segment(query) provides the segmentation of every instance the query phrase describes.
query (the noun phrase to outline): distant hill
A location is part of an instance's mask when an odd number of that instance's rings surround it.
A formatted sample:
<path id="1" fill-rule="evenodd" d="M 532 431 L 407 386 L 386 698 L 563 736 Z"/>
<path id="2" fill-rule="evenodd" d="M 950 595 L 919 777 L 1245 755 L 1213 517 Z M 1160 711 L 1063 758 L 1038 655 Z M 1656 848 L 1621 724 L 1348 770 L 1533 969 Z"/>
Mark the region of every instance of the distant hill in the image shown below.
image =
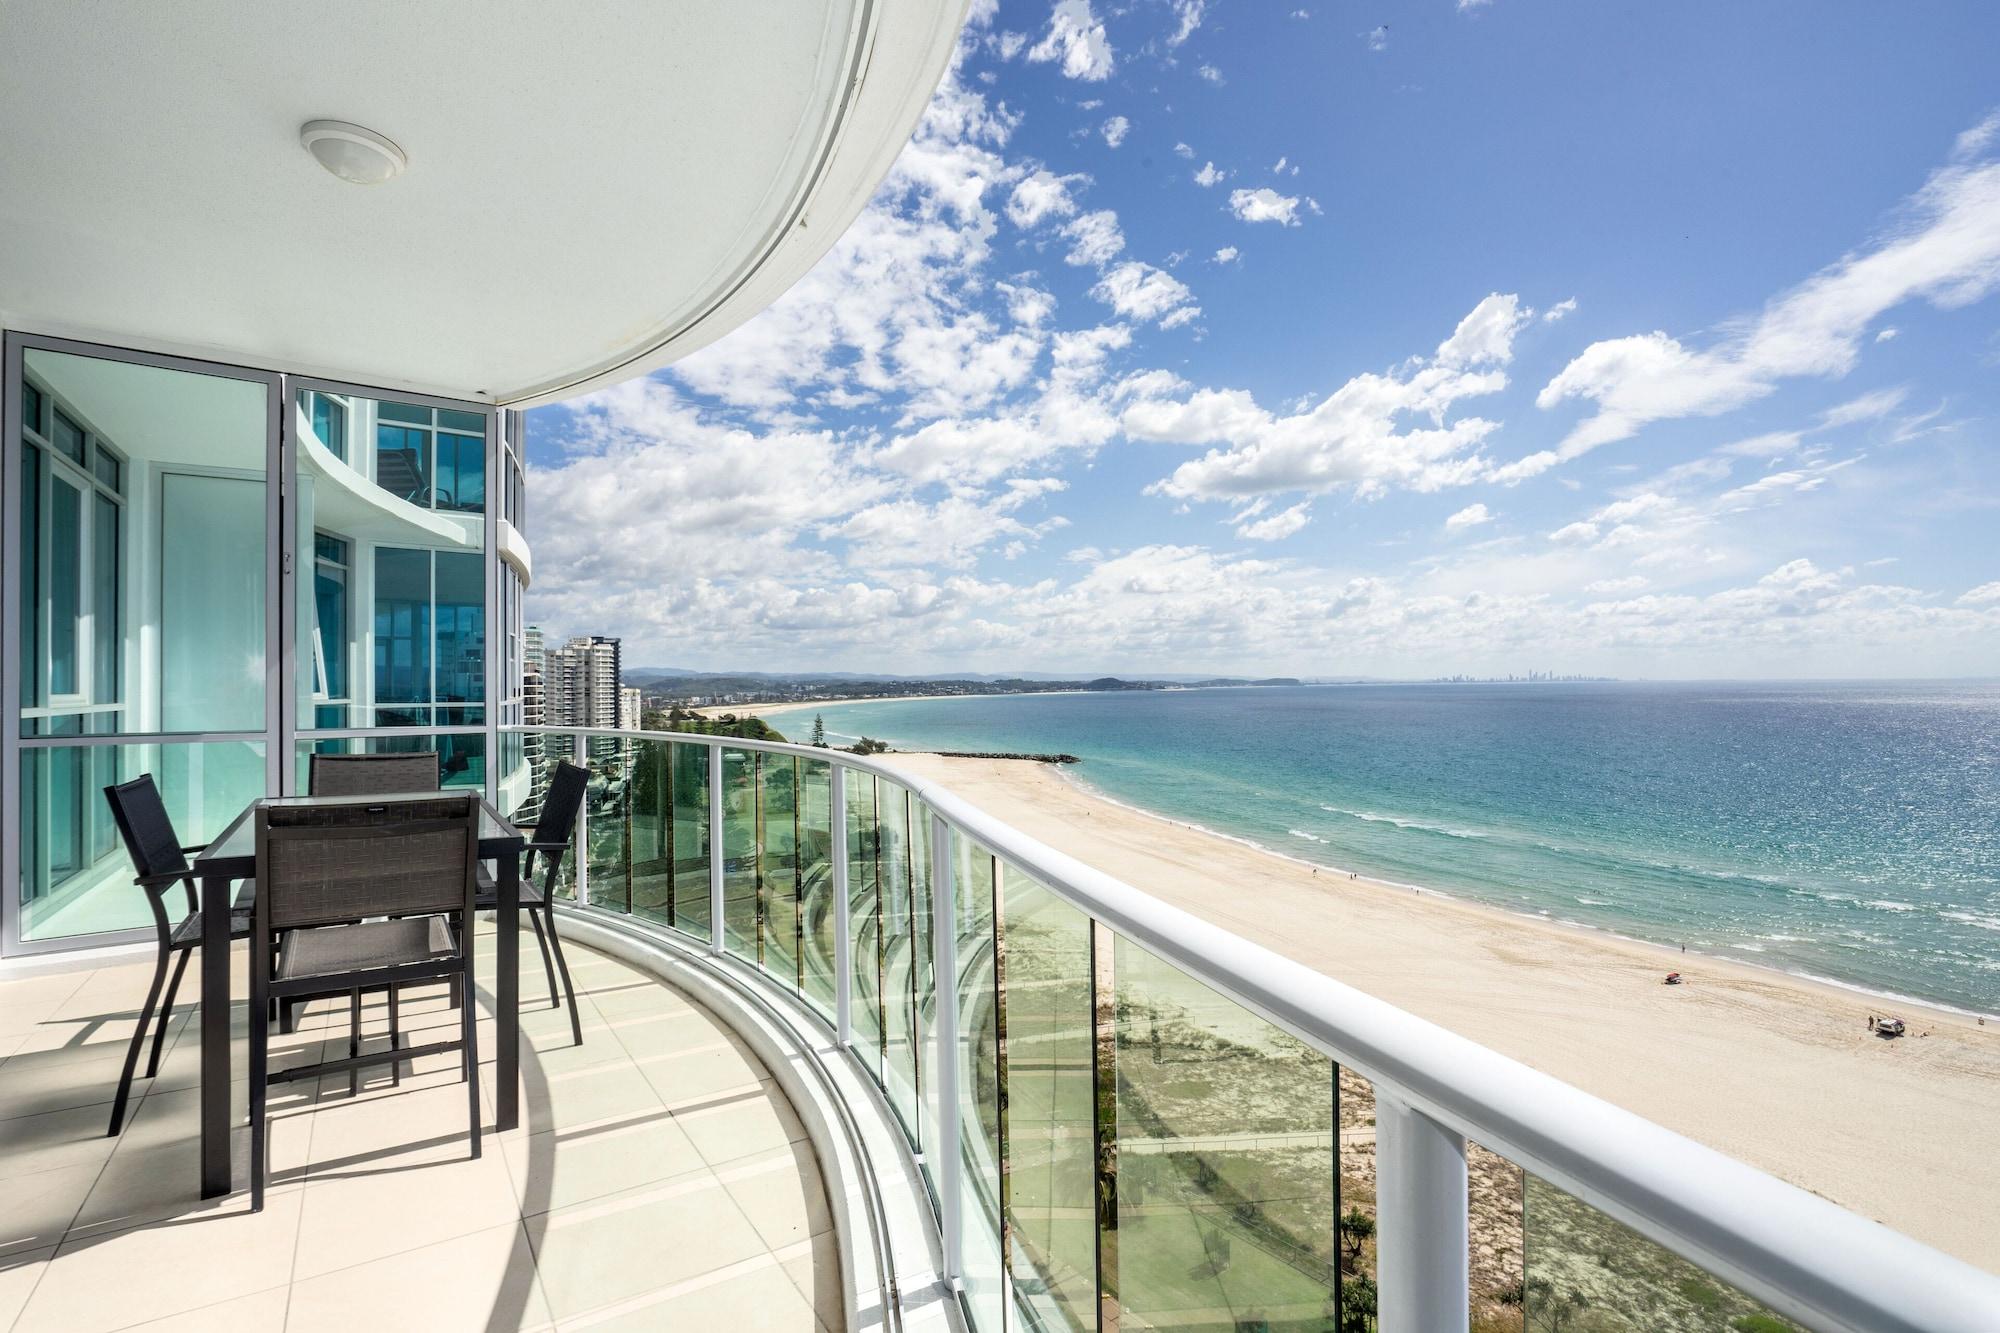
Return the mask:
<path id="1" fill-rule="evenodd" d="M 846 673 L 793 674 L 748 672 L 705 673 L 637 667 L 624 673 L 624 683 L 663 698 L 727 698 L 737 702 L 882 697 L 905 695 L 941 696 L 1005 693 L 1044 693 L 1063 690 L 1106 692 L 1202 687 L 1299 685 L 1298 678 L 1262 678 L 1174 676 L 1139 679 L 1105 676 L 1084 680 L 1044 674 L 1022 675 L 911 676 Z"/>

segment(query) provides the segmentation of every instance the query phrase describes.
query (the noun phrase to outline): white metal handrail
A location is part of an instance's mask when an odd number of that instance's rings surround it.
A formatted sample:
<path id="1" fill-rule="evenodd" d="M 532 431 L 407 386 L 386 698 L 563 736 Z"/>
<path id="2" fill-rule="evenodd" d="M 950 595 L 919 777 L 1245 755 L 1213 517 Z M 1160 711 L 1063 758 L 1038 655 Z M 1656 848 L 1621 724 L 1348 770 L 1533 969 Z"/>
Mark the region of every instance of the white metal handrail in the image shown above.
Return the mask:
<path id="1" fill-rule="evenodd" d="M 1450 1181 L 1463 1175 L 1463 1140 L 1479 1143 L 1782 1313 L 1815 1329 L 1905 1333 L 1990 1333 L 2000 1326 L 1999 1278 L 1175 908 L 1034 839 L 932 782 L 867 757 L 817 747 L 691 733 L 543 727 L 501 730 L 679 744 L 800 756 L 886 779 L 920 799 L 952 835 L 968 837 L 1081 912 L 1372 1081 L 1383 1114 L 1398 1121 L 1398 1151 L 1378 1159 L 1383 1333 L 1463 1327 L 1465 1194 L 1449 1200 Z M 845 840 L 835 837 L 836 882 L 844 882 Z M 723 832 L 718 808 L 709 851 L 716 866 Z M 851 941 L 837 939 L 844 974 Z M 1455 1293 L 1437 1294 L 1456 1268 Z"/>

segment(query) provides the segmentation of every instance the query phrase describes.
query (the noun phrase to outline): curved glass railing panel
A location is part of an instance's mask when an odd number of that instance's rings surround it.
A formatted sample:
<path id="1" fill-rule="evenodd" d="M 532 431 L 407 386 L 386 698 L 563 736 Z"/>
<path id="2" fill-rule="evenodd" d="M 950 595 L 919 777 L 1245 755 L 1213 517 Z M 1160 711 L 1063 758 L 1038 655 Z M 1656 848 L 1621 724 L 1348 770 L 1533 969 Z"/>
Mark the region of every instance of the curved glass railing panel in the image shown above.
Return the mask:
<path id="1" fill-rule="evenodd" d="M 847 820 L 849 917 L 851 948 L 851 1050 L 878 1085 L 883 1083 L 882 1061 L 884 1032 L 882 898 L 882 832 L 876 778 L 865 771 L 849 772 L 844 787 Z"/>
<path id="2" fill-rule="evenodd" d="M 800 932 L 798 877 L 798 758 L 786 755 L 762 754 L 757 756 L 759 842 L 757 852 L 758 899 L 762 965 L 779 986 L 795 991 L 800 987 L 798 939 Z"/>
<path id="3" fill-rule="evenodd" d="M 721 753 L 724 885 L 723 904 L 723 943 L 726 951 L 755 966 L 761 964 L 759 895 L 760 789 L 757 752 L 726 747 Z"/>
<path id="4" fill-rule="evenodd" d="M 919 951 L 921 944 L 911 873 L 910 836 L 911 803 L 906 789 L 894 783 L 877 779 L 877 819 L 881 840 L 879 876 L 881 979 L 883 1035 L 882 1080 L 890 1102 L 914 1144 L 921 1150 L 923 1143 L 917 1076 Z"/>
<path id="5" fill-rule="evenodd" d="M 642 920 L 665 926 L 675 926 L 673 894 L 673 825 L 670 798 L 672 745 L 666 741 L 631 741 L 627 748 L 627 795 L 625 803 L 626 881 L 631 913 Z"/>
<path id="6" fill-rule="evenodd" d="M 991 852 L 966 838 L 953 839 L 953 933 L 948 945 L 956 976 L 956 1032 L 954 1077 L 960 1161 L 957 1219 L 961 1233 L 961 1268 L 964 1298 L 975 1326 L 998 1329 L 1004 1316 L 1007 1271 L 1003 1248 L 1004 1164 L 1007 1159 L 1002 1092 L 1003 993 L 997 968 L 996 860 Z"/>
<path id="7" fill-rule="evenodd" d="M 1091 920 L 1020 871 L 1000 864 L 1000 991 L 1004 995 L 1001 1078 L 1006 1120 L 1006 1213 L 1010 1264 L 1017 1305 L 1026 1326 L 1055 1333 L 1084 1333 L 1097 1327 L 1096 1268 L 1093 963 Z"/>
<path id="8" fill-rule="evenodd" d="M 1839 1327 L 1980 1328 L 2000 1285 L 1879 1227 L 1847 1233 L 1895 1252 L 1878 1270 L 1818 1259 L 1829 1235 L 1864 1223 L 1491 1055 L 1457 1042 L 1474 1071 L 1442 1068 L 1415 1094 L 1392 1077 L 1444 1034 L 1368 1000 L 1325 1020 L 1303 1008 L 1278 1025 L 1287 1000 L 1255 972 L 1292 966 L 1210 928 L 1178 936 L 1168 909 L 1050 854 L 938 790 L 891 777 L 875 762 L 822 750 L 667 734 L 530 734 L 538 782 L 522 810 L 537 806 L 556 757 L 589 758 L 578 899 L 725 953 L 835 1027 L 878 1087 L 921 1164 L 966 1322 L 979 1333 L 1181 1330 L 1373 1333 L 1383 1246 L 1416 1248 L 1419 1272 L 1463 1289 L 1474 1331 L 1672 1329 L 1767 1333 L 1803 1328 L 1660 1241 L 1686 1235 L 1688 1202 L 1644 1236 L 1549 1180 L 1549 1148 L 1566 1122 L 1461 1102 L 1460 1123 L 1528 1135 L 1513 1157 L 1465 1144 L 1466 1195 L 1426 1201 L 1439 1225 L 1378 1232 L 1377 1191 L 1402 1199 L 1375 1151 L 1378 1113 L 1402 1124 L 1495 1077 L 1571 1102 L 1574 1126 L 1609 1124 L 1732 1182 L 1726 1194 L 1685 1173 L 1671 1177 L 1712 1219 L 1746 1189 L 1765 1202 L 1760 1224 L 1742 1223 L 1733 1251 L 1675 1240 L 1687 1252 L 1763 1264 L 1768 1287 L 1813 1278 L 1797 1307 Z M 1589 1189 L 1646 1173 L 1598 1134 Z M 1769 1211 L 1794 1216 L 1814 1245 L 1785 1256 Z M 1335 1054 L 1388 1071 L 1387 1101 Z M 1352 1055 L 1336 1036 L 1345 1022 L 1369 1034 Z"/>
<path id="9" fill-rule="evenodd" d="M 704 940 L 712 937 L 710 793 L 710 752 L 707 746 L 669 743 L 665 777 L 668 807 L 665 813 L 670 837 L 668 856 L 671 873 L 671 925 Z"/>
<path id="10" fill-rule="evenodd" d="M 836 834 L 832 825 L 831 762 L 817 759 L 799 759 L 798 766 L 796 855 L 799 929 L 798 945 L 801 994 L 829 1022 L 836 1012 L 838 965 L 836 941 L 838 921 L 834 897 L 833 844 Z"/>
<path id="11" fill-rule="evenodd" d="M 1113 1128 L 1116 1154 L 1116 1297 L 1145 1326 L 1219 1330 L 1320 1330 L 1336 1320 L 1338 1307 L 1335 1249 L 1334 1068 L 1327 1057 L 1139 947 L 1114 936 Z"/>

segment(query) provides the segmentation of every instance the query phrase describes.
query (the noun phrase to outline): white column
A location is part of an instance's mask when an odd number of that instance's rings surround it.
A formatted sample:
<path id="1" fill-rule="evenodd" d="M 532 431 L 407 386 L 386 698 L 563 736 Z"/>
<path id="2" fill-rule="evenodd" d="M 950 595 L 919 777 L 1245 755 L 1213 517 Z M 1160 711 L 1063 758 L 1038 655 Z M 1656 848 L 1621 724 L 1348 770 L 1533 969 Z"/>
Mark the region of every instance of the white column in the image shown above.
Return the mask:
<path id="1" fill-rule="evenodd" d="M 848 882 L 848 842 L 846 830 L 845 768 L 839 762 L 830 760 L 830 823 L 831 889 L 834 898 L 833 909 L 835 938 L 835 1008 L 837 1041 L 844 1048 L 851 1043 L 852 944 Z"/>
<path id="2" fill-rule="evenodd" d="M 1377 1256 L 1380 1333 L 1461 1333 L 1468 1325 L 1468 1187 L 1465 1140 L 1428 1117 L 1379 1093 L 1376 1100 L 1377 1176 Z"/>
<path id="3" fill-rule="evenodd" d="M 961 1156 L 959 1139 L 958 1034 L 953 830 L 939 815 L 931 815 L 933 968 L 934 974 L 938 1122 L 925 1149 L 926 1160 L 932 1163 L 939 1196 L 939 1214 L 945 1277 L 956 1284 L 963 1274 L 962 1241 L 959 1218 Z"/>
<path id="4" fill-rule="evenodd" d="M 725 884 L 724 809 L 722 781 L 722 748 L 718 745 L 710 745 L 708 753 L 710 797 L 710 889 L 712 930 L 711 951 L 718 954 L 725 952 L 724 920 Z"/>

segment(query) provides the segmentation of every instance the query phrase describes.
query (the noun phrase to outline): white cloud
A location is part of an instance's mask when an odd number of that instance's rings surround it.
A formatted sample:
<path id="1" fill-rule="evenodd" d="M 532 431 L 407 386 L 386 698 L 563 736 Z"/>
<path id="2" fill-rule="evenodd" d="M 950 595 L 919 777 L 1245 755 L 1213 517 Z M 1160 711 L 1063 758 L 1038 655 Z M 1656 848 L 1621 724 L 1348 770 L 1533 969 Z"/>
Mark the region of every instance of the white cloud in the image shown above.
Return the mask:
<path id="1" fill-rule="evenodd" d="M 1385 24 L 1381 24 L 1362 35 L 1369 49 L 1378 52 L 1386 50 L 1389 43 L 1389 27 Z"/>
<path id="2" fill-rule="evenodd" d="M 1028 52 L 1028 59 L 1037 62 L 1060 60 L 1063 74 L 1068 78 L 1094 82 L 1106 79 L 1114 69 L 1114 55 L 1103 25 L 1094 15 L 1090 0 L 1055 0 L 1048 31 Z"/>
<path id="3" fill-rule="evenodd" d="M 1239 261 L 1240 253 L 1237 247 L 1231 246 L 1226 246 L 1215 251 L 1212 262 L 1219 264 L 1229 264 Z"/>
<path id="4" fill-rule="evenodd" d="M 1027 35 L 1019 32 L 1003 31 L 993 36 L 992 43 L 994 51 L 1002 62 L 1012 60 L 1027 43 Z"/>
<path id="5" fill-rule="evenodd" d="M 1438 346 L 1436 353 L 1437 364 L 1450 367 L 1461 367 L 1485 364 L 1506 364 L 1512 359 L 1512 341 L 1531 316 L 1522 309 L 1517 295 L 1494 293 L 1485 298 L 1461 320 L 1451 336 Z"/>
<path id="6" fill-rule="evenodd" d="M 1541 318 L 1544 323 L 1551 323 L 1558 322 L 1577 308 L 1577 300 L 1573 297 L 1564 300 L 1553 305 L 1543 312 Z"/>
<path id="7" fill-rule="evenodd" d="M 1763 311 L 1706 348 L 1692 348 L 1661 331 L 1594 342 L 1543 387 L 1536 402 L 1546 410 L 1572 398 L 1593 404 L 1596 412 L 1571 430 L 1549 462 L 1578 456 L 1606 443 L 1622 440 L 1658 420 L 1723 414 L 1764 396 L 1784 379 L 1802 377 L 1838 378 L 1852 369 L 1870 323 L 1906 301 L 1921 299 L 1946 309 L 1967 305 L 2000 287 L 2000 162 L 1957 161 L 1934 172 L 1878 241 L 1843 258 L 1769 303 Z M 1984 151 L 1993 135 L 1982 130 L 1970 151 Z"/>
<path id="8" fill-rule="evenodd" d="M 1199 307 L 1192 305 L 1192 293 L 1186 285 L 1166 272 L 1139 261 L 1127 261 L 1108 271 L 1091 290 L 1092 297 L 1111 306 L 1119 316 L 1145 322 L 1160 321 L 1163 328 L 1175 327 L 1199 314 Z"/>
<path id="9" fill-rule="evenodd" d="M 1118 114 L 1107 119 L 1100 128 L 1101 135 L 1108 146 L 1115 149 L 1121 145 L 1129 134 L 1131 123 L 1127 117 Z"/>
<path id="10" fill-rule="evenodd" d="M 1874 341 L 1879 344 L 1891 341 L 1899 335 L 1900 331 L 1896 326 L 1886 326 L 1876 334 Z"/>
<path id="11" fill-rule="evenodd" d="M 1276 221 L 1283 226 L 1299 226 L 1297 215 L 1299 200 L 1295 197 L 1281 195 L 1267 187 L 1253 189 L 1238 189 L 1232 192 L 1229 199 L 1229 210 L 1240 220 L 1248 222 Z"/>
<path id="12" fill-rule="evenodd" d="M 1225 80 L 1220 70 L 1212 64 L 1204 63 L 1198 67 L 1197 73 L 1200 78 L 1214 85 L 1221 85 Z"/>
<path id="13" fill-rule="evenodd" d="M 1191 161 L 1195 153 L 1191 146 L 1184 142 L 1177 142 L 1173 150 L 1176 155 Z"/>
<path id="14" fill-rule="evenodd" d="M 1310 521 L 1310 501 L 1303 501 L 1282 511 L 1249 521 L 1239 521 L 1234 530 L 1238 538 L 1270 542 L 1281 540 L 1302 530 Z M 1251 516 L 1246 514 L 1244 519 L 1249 520 Z"/>
<path id="15" fill-rule="evenodd" d="M 1457 532 L 1489 522 L 1493 517 L 1484 503 L 1475 503 L 1451 514 L 1444 522 L 1444 528 L 1448 533 Z"/>
<path id="16" fill-rule="evenodd" d="M 1097 210 L 1079 216 L 1064 226 L 1063 233 L 1074 242 L 1064 259 L 1069 265 L 1103 267 L 1124 248 L 1124 238 L 1115 213 L 1110 210 Z"/>
<path id="17" fill-rule="evenodd" d="M 1650 580 L 1644 576 L 1635 575 L 1625 577 L 1597 580 L 1584 585 L 1584 591 L 1588 593 L 1614 595 L 1639 591 L 1649 586 Z"/>
<path id="18" fill-rule="evenodd" d="M 1871 392 L 1833 407 L 1820 415 L 1820 426 L 1825 429 L 1834 429 L 1859 422 L 1883 417 L 1899 408 L 1907 396 L 1907 386 L 1898 386 Z"/>
<path id="19" fill-rule="evenodd" d="M 1067 216 L 1074 212 L 1076 206 L 1069 192 L 1069 184 L 1081 180 L 1078 176 L 1057 176 L 1044 168 L 1020 180 L 1015 186 L 1006 205 L 1007 216 L 1015 225 L 1024 229 L 1032 228 L 1051 216 Z"/>
<path id="20" fill-rule="evenodd" d="M 1459 12 L 1468 12 L 1483 7 L 1491 2 L 1491 0 L 1457 0 L 1457 8 Z"/>
<path id="21" fill-rule="evenodd" d="M 1193 178 L 1197 184 L 1205 188 L 1213 186 L 1225 178 L 1226 174 L 1216 168 L 1212 161 L 1205 163 L 1202 169 L 1196 172 Z"/>
<path id="22" fill-rule="evenodd" d="M 1173 8 L 1177 26 L 1173 32 L 1166 37 L 1166 44 L 1170 49 L 1183 44 L 1202 23 L 1205 9 L 1205 0 L 1173 0 Z"/>
<path id="23" fill-rule="evenodd" d="M 1960 595 L 1957 599 L 1958 604 L 1978 606 L 2000 605 L 2000 580 L 1978 586 Z"/>
<path id="24" fill-rule="evenodd" d="M 1506 375 L 1498 369 L 1512 354 L 1504 336 L 1468 337 L 1462 345 L 1457 332 L 1441 346 L 1454 349 L 1452 363 L 1414 358 L 1396 372 L 1358 374 L 1318 404 L 1283 416 L 1264 409 L 1246 391 L 1203 389 L 1181 396 L 1139 394 L 1125 407 L 1120 420 L 1125 433 L 1134 440 L 1215 447 L 1148 489 L 1176 499 L 1228 500 L 1292 492 L 1319 493 L 1346 486 L 1367 497 L 1397 486 L 1426 492 L 1485 478 L 1494 470 L 1478 449 L 1497 424 L 1474 416 L 1445 421 L 1451 409 L 1462 399 L 1496 393 L 1507 385 Z M 1492 320 L 1477 308 L 1459 327 L 1485 329 Z M 1481 308 L 1514 299 L 1488 297 Z M 1406 415 L 1426 424 L 1403 427 Z M 1499 327 L 1512 329 L 1519 321 L 1499 321 Z"/>
<path id="25" fill-rule="evenodd" d="M 2000 140 L 2000 109 L 1995 109 L 1979 122 L 1956 136 L 1951 156 L 1954 162 L 1970 162 L 1984 154 Z"/>

